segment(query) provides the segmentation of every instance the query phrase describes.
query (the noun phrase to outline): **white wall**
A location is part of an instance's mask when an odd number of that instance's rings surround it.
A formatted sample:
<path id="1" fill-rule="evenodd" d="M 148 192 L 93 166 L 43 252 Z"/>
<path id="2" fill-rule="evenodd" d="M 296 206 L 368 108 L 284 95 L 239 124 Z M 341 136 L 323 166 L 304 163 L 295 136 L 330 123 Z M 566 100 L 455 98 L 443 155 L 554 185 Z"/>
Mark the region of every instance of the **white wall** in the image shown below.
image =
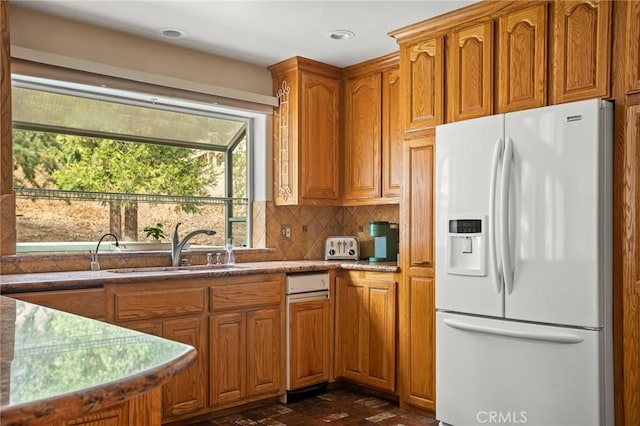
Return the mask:
<path id="1" fill-rule="evenodd" d="M 268 112 L 276 102 L 272 94 L 272 75 L 266 68 L 121 32 L 99 27 L 21 7 L 12 2 L 10 10 L 10 30 L 12 57 L 110 76 L 200 92 L 256 103 L 262 113 L 249 113 L 254 120 L 254 160 L 252 174 L 255 201 L 271 200 L 272 186 L 268 183 L 272 181 L 271 116 Z"/>

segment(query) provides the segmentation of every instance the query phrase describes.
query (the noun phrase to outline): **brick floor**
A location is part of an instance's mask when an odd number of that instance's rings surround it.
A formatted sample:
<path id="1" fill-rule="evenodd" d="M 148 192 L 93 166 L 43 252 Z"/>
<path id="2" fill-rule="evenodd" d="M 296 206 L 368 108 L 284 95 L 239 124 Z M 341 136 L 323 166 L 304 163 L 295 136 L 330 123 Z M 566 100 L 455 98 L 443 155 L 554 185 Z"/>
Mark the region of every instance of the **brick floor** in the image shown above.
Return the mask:
<path id="1" fill-rule="evenodd" d="M 247 426 L 251 425 L 284 426 L 374 425 L 385 426 L 437 426 L 438 422 L 432 418 L 419 415 L 400 408 L 395 402 L 389 401 L 344 390 L 335 390 L 285 405 L 278 403 L 250 409 L 240 413 L 196 423 L 192 426 Z"/>

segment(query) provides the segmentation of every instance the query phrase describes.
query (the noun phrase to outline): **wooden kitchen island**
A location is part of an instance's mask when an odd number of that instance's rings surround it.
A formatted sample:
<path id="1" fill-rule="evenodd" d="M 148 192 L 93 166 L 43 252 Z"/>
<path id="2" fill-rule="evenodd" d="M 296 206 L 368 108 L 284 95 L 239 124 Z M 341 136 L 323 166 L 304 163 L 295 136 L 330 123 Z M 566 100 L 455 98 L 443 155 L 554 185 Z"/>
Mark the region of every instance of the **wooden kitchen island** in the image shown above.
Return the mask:
<path id="1" fill-rule="evenodd" d="M 0 296 L 0 422 L 3 426 L 22 425 L 161 425 L 160 386 L 193 362 L 197 352 L 190 346 L 38 305 Z"/>

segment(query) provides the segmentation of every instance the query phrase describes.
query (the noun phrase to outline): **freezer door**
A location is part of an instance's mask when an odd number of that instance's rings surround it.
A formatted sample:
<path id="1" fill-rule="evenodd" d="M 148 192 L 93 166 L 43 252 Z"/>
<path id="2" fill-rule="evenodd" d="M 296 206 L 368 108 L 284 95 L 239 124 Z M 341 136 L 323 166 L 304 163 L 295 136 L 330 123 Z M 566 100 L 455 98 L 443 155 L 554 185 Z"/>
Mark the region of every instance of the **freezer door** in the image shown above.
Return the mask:
<path id="1" fill-rule="evenodd" d="M 611 232 L 605 232 L 610 227 L 611 141 L 601 137 L 603 130 L 601 115 L 604 111 L 599 100 L 591 100 L 505 114 L 505 144 L 513 147 L 513 165 L 509 183 L 509 223 L 510 251 L 513 262 L 513 287 L 508 286 L 505 296 L 505 316 L 513 319 L 597 328 L 604 326 L 604 292 L 610 291 L 611 277 L 607 263 L 610 258 Z"/>
<path id="2" fill-rule="evenodd" d="M 609 412 L 605 413 L 604 364 L 601 352 L 603 332 L 522 323 L 437 312 L 436 317 L 436 416 L 440 421 L 457 426 L 480 424 L 491 424 L 541 426 L 580 426 L 614 425 Z"/>
<path id="3" fill-rule="evenodd" d="M 501 164 L 492 160 L 495 154 L 500 154 L 504 127 L 504 115 L 497 115 L 438 126 L 436 128 L 436 196 L 435 200 L 436 236 L 436 307 L 440 309 L 494 316 L 503 316 L 503 293 L 499 273 L 491 266 L 496 259 L 491 254 L 490 246 L 492 216 L 490 206 L 492 164 L 495 171 Z M 450 238 L 450 220 L 484 219 L 481 238 L 477 234 L 469 241 L 461 231 L 454 240 Z"/>

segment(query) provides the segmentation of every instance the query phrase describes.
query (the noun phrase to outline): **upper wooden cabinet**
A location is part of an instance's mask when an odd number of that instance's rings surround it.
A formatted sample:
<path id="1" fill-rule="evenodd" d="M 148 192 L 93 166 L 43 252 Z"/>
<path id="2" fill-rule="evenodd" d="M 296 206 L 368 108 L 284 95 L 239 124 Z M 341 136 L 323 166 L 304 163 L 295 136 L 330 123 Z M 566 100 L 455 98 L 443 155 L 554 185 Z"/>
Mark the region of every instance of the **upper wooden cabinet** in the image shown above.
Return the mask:
<path id="1" fill-rule="evenodd" d="M 344 185 L 343 200 L 344 205 L 365 204 L 374 204 L 399 201 L 401 178 L 400 170 L 403 135 L 400 118 L 400 81 L 397 55 L 390 55 L 344 69 L 345 80 L 344 157 L 345 164 L 343 178 Z"/>
<path id="2" fill-rule="evenodd" d="M 269 67 L 274 79 L 274 95 L 278 97 L 280 103 L 274 114 L 273 130 L 274 164 L 274 204 L 279 205 L 309 204 L 314 205 L 336 205 L 340 204 L 339 163 L 339 117 L 341 69 L 300 57 L 295 57 Z"/>
<path id="3" fill-rule="evenodd" d="M 452 31 L 448 45 L 447 55 L 448 67 L 447 78 L 448 84 L 447 91 L 448 121 L 457 121 L 481 116 L 492 115 L 493 109 L 493 22 L 489 21 L 476 25 Z"/>
<path id="4" fill-rule="evenodd" d="M 426 137 L 408 142 L 404 150 L 404 186 L 401 207 L 401 214 L 402 232 L 400 240 L 402 245 L 401 254 L 403 269 L 417 267 L 434 268 L 433 242 L 434 222 L 433 216 L 434 186 L 434 178 L 435 158 L 434 154 L 435 136 Z"/>
<path id="5" fill-rule="evenodd" d="M 380 73 L 372 73 L 346 80 L 345 91 L 346 96 L 345 107 L 345 174 L 344 178 L 345 186 L 344 200 L 355 199 L 367 199 L 379 197 L 381 192 L 381 77 Z"/>
<path id="6" fill-rule="evenodd" d="M 555 104 L 590 98 L 610 96 L 610 61 L 611 1 L 558 1 L 552 3 L 552 49 L 551 53 L 552 63 L 552 71 L 550 75 L 550 89 L 551 103 Z M 640 21 L 636 21 L 636 26 L 640 25 Z"/>
<path id="7" fill-rule="evenodd" d="M 401 115 L 400 74 L 399 66 L 382 71 L 382 120 L 383 124 L 382 129 L 382 198 L 396 198 L 400 196 L 402 181 L 402 149 L 404 137 Z"/>
<path id="8" fill-rule="evenodd" d="M 640 2 L 634 1 L 630 1 L 626 3 L 627 10 L 626 29 L 626 33 L 628 37 L 628 41 L 626 45 L 627 52 L 626 57 L 629 62 L 626 67 L 626 91 L 640 91 Z M 616 25 L 620 25 L 618 22 Z"/>
<path id="9" fill-rule="evenodd" d="M 444 36 L 435 36 L 417 40 L 400 43 L 400 54 L 401 92 L 405 137 L 409 138 L 416 137 L 421 131 L 432 128 L 436 125 L 444 122 Z"/>
<path id="10" fill-rule="evenodd" d="M 497 112 L 501 113 L 545 106 L 547 102 L 547 8 L 546 2 L 524 9 L 501 15 L 498 20 L 498 65 Z"/>

